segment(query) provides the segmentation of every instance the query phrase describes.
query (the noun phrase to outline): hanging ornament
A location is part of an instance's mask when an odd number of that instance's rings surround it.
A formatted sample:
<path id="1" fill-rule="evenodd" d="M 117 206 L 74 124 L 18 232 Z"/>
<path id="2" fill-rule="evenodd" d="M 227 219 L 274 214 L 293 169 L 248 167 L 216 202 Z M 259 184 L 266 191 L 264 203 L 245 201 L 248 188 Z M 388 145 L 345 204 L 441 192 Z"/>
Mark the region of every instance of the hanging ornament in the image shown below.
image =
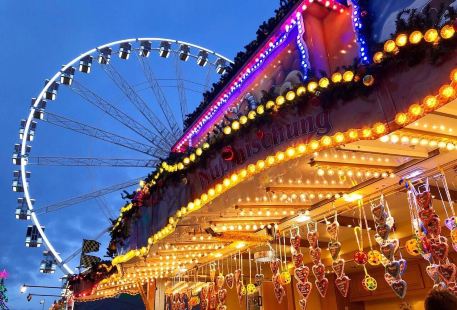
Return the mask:
<path id="1" fill-rule="evenodd" d="M 211 264 L 210 265 L 210 281 L 213 282 L 215 281 L 216 271 L 215 264 L 213 263 Z"/>
<path id="2" fill-rule="evenodd" d="M 230 272 L 229 270 L 229 266 L 228 257 L 227 260 L 227 271 L 229 271 L 225 277 L 225 282 L 228 288 L 231 289 L 233 288 L 234 282 L 234 275 L 231 271 L 231 263 L 230 266 Z M 232 260 L 232 257 L 229 258 Z"/>
<path id="3" fill-rule="evenodd" d="M 315 277 L 316 278 L 315 283 L 316 288 L 323 299 L 325 297 L 328 287 L 328 280 L 325 276 L 325 267 L 321 261 L 321 251 L 318 245 L 318 241 L 317 222 L 307 223 L 307 229 L 308 231 L 307 236 L 310 246 L 310 255 L 313 261 L 313 265 L 312 270 Z"/>
<path id="4" fill-rule="evenodd" d="M 274 258 L 270 263 L 270 268 L 272 272 L 272 280 L 274 288 L 274 294 L 276 299 L 278 303 L 282 303 L 283 298 L 284 298 L 286 293 L 284 287 L 283 287 L 281 278 L 280 273 L 280 269 L 282 265 L 281 252 L 281 238 L 279 234 L 276 230 L 276 228 L 274 228 L 274 234 L 275 238 L 277 238 L 276 250 L 278 250 L 278 246 L 279 244 L 279 248 L 280 258 Z"/>
<path id="5" fill-rule="evenodd" d="M 299 265 L 294 264 L 295 267 L 294 272 L 294 276 L 297 281 L 296 288 L 302 299 L 299 300 L 300 309 L 306 309 L 307 301 L 308 298 L 312 289 L 312 284 L 308 281 L 308 277 L 310 272 L 309 268 L 303 264 L 303 260 L 301 260 L 301 264 Z M 296 226 L 291 228 L 290 232 L 291 238 L 290 237 L 291 243 L 291 251 L 293 256 L 297 254 L 302 254 L 300 251 L 300 240 L 301 242 L 300 230 L 298 226 Z"/>
<path id="6" fill-rule="evenodd" d="M 356 237 L 356 241 L 358 245 L 358 250 L 354 253 L 353 258 L 354 256 L 354 262 L 360 265 L 365 265 L 368 261 L 368 255 L 363 250 L 363 239 L 362 230 L 361 226 L 356 226 L 354 229 L 354 233 Z"/>

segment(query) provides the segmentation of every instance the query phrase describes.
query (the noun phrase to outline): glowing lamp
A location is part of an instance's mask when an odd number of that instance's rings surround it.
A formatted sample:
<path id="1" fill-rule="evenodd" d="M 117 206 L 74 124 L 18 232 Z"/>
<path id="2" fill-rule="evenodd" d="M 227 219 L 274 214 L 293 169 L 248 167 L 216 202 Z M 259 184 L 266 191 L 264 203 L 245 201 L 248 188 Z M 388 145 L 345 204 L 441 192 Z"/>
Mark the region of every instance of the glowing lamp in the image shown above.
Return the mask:
<path id="1" fill-rule="evenodd" d="M 358 139 L 358 131 L 355 129 L 350 129 L 347 133 L 348 137 L 352 140 L 354 140 Z"/>
<path id="2" fill-rule="evenodd" d="M 395 122 L 399 125 L 403 125 L 407 122 L 408 118 L 407 114 L 405 113 L 398 113 L 395 117 Z"/>
<path id="3" fill-rule="evenodd" d="M 413 44 L 417 44 L 422 40 L 423 36 L 421 32 L 419 31 L 414 31 L 410 34 L 409 39 L 410 43 Z"/>
<path id="4" fill-rule="evenodd" d="M 208 195 L 211 197 L 213 197 L 215 194 L 215 190 L 212 188 L 211 187 L 208 191 Z"/>
<path id="5" fill-rule="evenodd" d="M 433 109 L 437 106 L 438 102 L 437 98 L 434 96 L 426 96 L 423 101 L 425 106 L 429 109 Z"/>
<path id="6" fill-rule="evenodd" d="M 306 88 L 304 86 L 300 86 L 300 88 L 299 86 L 296 92 L 298 96 L 302 96 L 302 95 L 306 94 Z"/>
<path id="7" fill-rule="evenodd" d="M 434 42 L 438 39 L 439 35 L 437 30 L 435 29 L 428 29 L 424 35 L 424 40 L 429 43 L 433 43 Z"/>
<path id="8" fill-rule="evenodd" d="M 331 145 L 332 144 L 332 140 L 331 137 L 327 136 L 323 136 L 321 139 L 321 141 L 322 145 L 327 146 Z"/>
<path id="9" fill-rule="evenodd" d="M 418 104 L 414 104 L 410 106 L 409 111 L 410 114 L 416 117 L 421 115 L 423 112 L 423 111 L 422 107 Z"/>
<path id="10" fill-rule="evenodd" d="M 384 51 L 390 53 L 394 52 L 396 49 L 396 43 L 392 40 L 387 40 L 384 44 Z"/>
<path id="11" fill-rule="evenodd" d="M 210 147 L 209 143 L 205 142 L 205 144 L 204 142 L 202 146 L 203 148 L 204 149 L 208 149 Z"/>
<path id="12" fill-rule="evenodd" d="M 319 147 L 319 142 L 316 140 L 312 140 L 309 144 L 311 149 L 313 150 L 317 150 Z"/>
<path id="13" fill-rule="evenodd" d="M 331 79 L 333 83 L 338 83 L 342 81 L 342 77 L 343 78 L 341 73 L 340 72 L 336 72 L 332 74 Z"/>
<path id="14" fill-rule="evenodd" d="M 284 154 L 283 152 L 277 152 L 275 156 L 278 161 L 282 161 L 283 160 L 285 155 Z"/>
<path id="15" fill-rule="evenodd" d="M 343 197 L 344 201 L 349 202 L 353 202 L 361 199 L 364 197 L 361 195 L 356 193 L 353 193 L 349 194 L 344 194 Z"/>
<path id="16" fill-rule="evenodd" d="M 336 143 L 340 143 L 344 142 L 344 140 L 345 138 L 343 133 L 339 132 L 334 135 L 334 139 Z"/>
<path id="17" fill-rule="evenodd" d="M 374 77 L 371 75 L 366 75 L 364 76 L 362 81 L 365 86 L 372 86 L 374 82 Z"/>
<path id="18" fill-rule="evenodd" d="M 455 30 L 453 26 L 451 25 L 446 25 L 441 29 L 440 34 L 443 39 L 449 39 L 453 37 L 455 33 Z"/>
<path id="19" fill-rule="evenodd" d="M 288 101 L 293 101 L 291 100 L 295 99 L 295 92 L 293 91 L 289 91 L 288 93 L 287 91 L 286 98 Z"/>
<path id="20" fill-rule="evenodd" d="M 224 134 L 229 135 L 231 132 L 231 127 L 227 126 L 223 129 Z"/>
<path id="21" fill-rule="evenodd" d="M 454 96 L 455 95 L 455 91 L 453 87 L 449 85 L 445 85 L 441 87 L 439 91 L 440 95 L 445 98 L 448 99 Z"/>
<path id="22" fill-rule="evenodd" d="M 241 124 L 247 124 L 245 123 L 249 120 L 248 119 L 247 117 L 243 115 L 244 116 L 241 116 L 239 120 Z"/>
<path id="23" fill-rule="evenodd" d="M 193 202 L 189 202 L 187 206 L 188 211 L 189 210 L 193 210 L 195 206 Z"/>
<path id="24" fill-rule="evenodd" d="M 247 167 L 249 173 L 254 173 L 256 169 L 255 165 L 251 164 Z"/>
<path id="25" fill-rule="evenodd" d="M 293 157 L 295 154 L 295 149 L 293 147 L 289 147 L 286 151 L 287 156 L 289 157 Z"/>
<path id="26" fill-rule="evenodd" d="M 270 100 L 270 101 L 267 102 L 265 106 L 266 106 L 267 109 L 272 109 L 270 108 L 274 107 L 275 103 L 274 102 Z"/>
<path id="27" fill-rule="evenodd" d="M 385 133 L 387 129 L 385 124 L 381 123 L 376 123 L 374 126 L 374 130 L 376 134 L 380 135 Z"/>
<path id="28" fill-rule="evenodd" d="M 372 132 L 371 128 L 366 128 L 362 129 L 362 135 L 364 138 L 368 138 L 372 136 Z"/>
<path id="29" fill-rule="evenodd" d="M 232 184 L 231 183 L 230 179 L 226 178 L 223 180 L 223 185 L 226 187 L 228 187 Z"/>
<path id="30" fill-rule="evenodd" d="M 190 159 L 187 157 L 186 156 L 183 160 L 183 162 L 186 166 L 187 165 L 190 163 Z"/>
<path id="31" fill-rule="evenodd" d="M 406 45 L 408 41 L 408 38 L 406 34 L 400 34 L 396 37 L 395 42 L 395 44 L 400 47 L 402 47 Z"/>
<path id="32" fill-rule="evenodd" d="M 354 76 L 354 72 L 350 71 L 345 71 L 343 75 L 343 79 L 345 82 L 349 82 L 353 80 Z"/>
<path id="33" fill-rule="evenodd" d="M 299 146 L 298 144 L 297 151 L 302 154 L 306 152 L 306 145 L 302 144 L 300 144 Z"/>
<path id="34" fill-rule="evenodd" d="M 240 124 L 239 121 L 234 121 L 231 125 L 232 129 L 234 130 L 238 130 L 240 128 Z"/>
<path id="35" fill-rule="evenodd" d="M 268 165 L 270 165 L 270 166 L 274 164 L 275 160 L 276 159 L 272 156 L 268 156 L 266 160 Z"/>
<path id="36" fill-rule="evenodd" d="M 180 162 L 179 164 L 178 162 L 177 168 L 178 166 L 178 170 L 180 170 L 184 169 L 184 164 Z"/>
<path id="37" fill-rule="evenodd" d="M 324 77 L 320 79 L 319 82 L 319 86 L 322 88 L 326 88 L 328 87 L 330 82 L 328 78 Z"/>
<path id="38" fill-rule="evenodd" d="M 215 189 L 217 193 L 221 193 L 222 191 L 222 184 L 216 184 Z"/>
<path id="39" fill-rule="evenodd" d="M 382 52 L 378 52 L 376 53 L 375 53 L 373 57 L 373 61 L 376 63 L 381 63 L 383 59 L 384 55 Z"/>
<path id="40" fill-rule="evenodd" d="M 309 92 L 314 92 L 318 86 L 318 84 L 317 83 L 313 81 L 313 82 L 308 83 L 307 88 Z"/>
<path id="41" fill-rule="evenodd" d="M 261 171 L 264 167 L 265 169 L 265 162 L 263 160 L 258 160 L 260 161 L 257 161 L 256 165 Z"/>
<path id="42" fill-rule="evenodd" d="M 259 105 L 256 109 L 257 114 L 262 115 L 264 113 L 265 109 L 263 105 Z"/>
<path id="43" fill-rule="evenodd" d="M 245 178 L 247 175 L 247 170 L 246 169 L 242 169 L 239 173 L 239 175 L 241 178 Z"/>
<path id="44" fill-rule="evenodd" d="M 451 71 L 450 78 L 453 82 L 457 82 L 457 69 L 455 69 Z"/>
<path id="45" fill-rule="evenodd" d="M 278 96 L 276 99 L 276 104 L 280 106 L 283 104 L 284 104 L 285 100 L 286 99 L 282 96 Z"/>
<path id="46" fill-rule="evenodd" d="M 252 120 L 256 117 L 256 112 L 254 111 L 250 111 L 248 114 L 248 118 Z"/>
<path id="47" fill-rule="evenodd" d="M 206 202 L 208 201 L 208 195 L 205 193 L 204 192 L 201 196 L 201 201 Z"/>

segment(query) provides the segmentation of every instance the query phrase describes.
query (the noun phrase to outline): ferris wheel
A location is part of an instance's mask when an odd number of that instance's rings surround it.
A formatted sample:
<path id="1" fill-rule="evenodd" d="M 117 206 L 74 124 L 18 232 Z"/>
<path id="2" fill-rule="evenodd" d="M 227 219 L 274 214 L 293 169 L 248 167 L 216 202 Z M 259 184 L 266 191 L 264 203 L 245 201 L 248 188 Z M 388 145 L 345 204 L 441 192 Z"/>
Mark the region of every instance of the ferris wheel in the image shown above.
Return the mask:
<path id="1" fill-rule="evenodd" d="M 112 207 L 118 209 L 121 204 L 119 191 L 137 187 L 154 166 L 169 154 L 172 146 L 182 133 L 184 120 L 189 110 L 193 109 L 219 75 L 224 73 L 231 60 L 209 49 L 187 42 L 162 38 L 138 38 L 117 41 L 99 46 L 80 55 L 62 67 L 53 77 L 48 80 L 37 97 L 33 98 L 27 118 L 21 121 L 19 132 L 20 143 L 15 144 L 12 161 L 19 169 L 14 170 L 12 189 L 20 194 L 15 218 L 22 220 L 32 220 L 32 225 L 27 226 L 26 247 L 38 247 L 44 243 L 46 250 L 39 270 L 44 273 L 53 273 L 58 266 L 65 274 L 75 273 L 71 261 L 81 253 L 80 240 L 88 237 L 85 233 L 106 222 L 106 228 L 92 239 L 106 238 L 110 223 L 109 218 L 116 218 Z M 62 254 L 57 250 L 65 245 L 72 245 L 73 251 Z M 81 235 L 71 240 L 67 238 L 74 233 Z M 71 192 L 73 197 L 64 196 Z M 31 168 L 34 175 L 31 179 Z"/>

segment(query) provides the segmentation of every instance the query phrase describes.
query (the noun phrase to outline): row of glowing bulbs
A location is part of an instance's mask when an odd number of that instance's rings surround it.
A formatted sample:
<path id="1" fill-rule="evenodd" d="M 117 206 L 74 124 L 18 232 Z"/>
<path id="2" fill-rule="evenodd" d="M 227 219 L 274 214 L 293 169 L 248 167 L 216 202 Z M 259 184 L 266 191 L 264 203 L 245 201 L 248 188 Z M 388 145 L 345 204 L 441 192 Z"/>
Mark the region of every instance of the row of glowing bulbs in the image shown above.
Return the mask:
<path id="1" fill-rule="evenodd" d="M 432 139 L 416 137 L 411 137 L 406 135 L 390 134 L 380 138 L 380 141 L 385 143 L 389 142 L 395 144 L 416 145 L 433 147 L 437 147 L 442 149 L 446 149 L 450 151 L 455 150 L 457 147 L 455 142 L 441 141 L 436 139 Z"/>
<path id="2" fill-rule="evenodd" d="M 326 176 L 324 175 L 332 176 L 337 175 L 341 177 L 343 176 L 354 177 L 373 177 L 377 178 L 379 177 L 386 178 L 390 176 L 391 178 L 395 177 L 396 176 L 392 173 L 385 171 L 378 171 L 368 170 L 364 171 L 364 172 L 359 169 L 358 170 L 354 172 L 353 170 L 347 169 L 349 170 L 338 169 L 335 171 L 334 169 L 330 168 L 325 169 L 321 167 L 317 169 L 317 175 L 320 176 Z"/>
<path id="3" fill-rule="evenodd" d="M 260 225 L 254 224 L 247 224 L 243 225 L 239 224 L 235 225 L 236 224 L 232 224 L 226 225 L 228 224 L 223 224 L 222 226 L 218 225 L 220 226 L 213 225 L 213 228 L 216 230 L 229 231 L 240 230 L 245 230 L 249 231 L 250 230 L 257 231 L 258 229 L 262 229 L 266 228 L 270 229 L 273 227 L 277 228 L 279 226 L 276 224 L 272 225 L 270 224 L 264 225 L 266 224 L 258 224 Z"/>
<path id="4" fill-rule="evenodd" d="M 451 25 L 445 25 L 439 30 L 432 28 L 423 33 L 417 30 L 408 35 L 403 33 L 397 35 L 395 39 L 385 41 L 383 49 L 385 53 L 394 54 L 398 53 L 398 48 L 406 46 L 409 43 L 414 45 L 419 43 L 423 40 L 428 43 L 437 44 L 441 38 L 444 39 L 451 39 L 455 34 L 455 28 Z M 373 59 L 375 63 L 381 63 L 385 56 L 383 52 L 378 52 L 374 54 Z"/>

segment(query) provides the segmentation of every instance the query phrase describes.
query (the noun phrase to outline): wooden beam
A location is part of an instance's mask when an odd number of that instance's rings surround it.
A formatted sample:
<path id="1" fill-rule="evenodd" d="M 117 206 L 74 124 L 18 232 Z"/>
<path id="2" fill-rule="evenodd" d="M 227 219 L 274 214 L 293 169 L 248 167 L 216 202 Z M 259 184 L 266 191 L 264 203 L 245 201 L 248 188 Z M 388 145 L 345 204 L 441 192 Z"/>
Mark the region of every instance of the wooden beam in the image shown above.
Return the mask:
<path id="1" fill-rule="evenodd" d="M 235 205 L 235 209 L 241 209 L 239 210 L 248 209 L 299 209 L 297 210 L 307 209 L 311 206 L 310 205 L 298 204 L 291 204 L 287 203 L 281 204 L 269 204 L 261 203 L 259 204 L 239 204 Z"/>
<path id="2" fill-rule="evenodd" d="M 417 146 L 413 149 L 407 146 L 399 144 L 387 144 L 374 140 L 372 141 L 360 141 L 351 143 L 337 148 L 338 150 L 358 152 L 373 154 L 386 155 L 407 157 L 414 158 L 428 158 L 428 153 L 426 149 L 422 147 Z"/>
<path id="3" fill-rule="evenodd" d="M 410 128 L 404 128 L 399 131 L 399 132 L 407 135 L 420 136 L 424 136 L 430 138 L 436 138 L 448 140 L 453 141 L 457 140 L 457 136 L 445 134 L 436 131 L 428 131 Z"/>
<path id="4" fill-rule="evenodd" d="M 394 165 L 390 165 L 370 164 L 349 162 L 339 161 L 340 162 L 332 161 L 328 161 L 318 160 L 312 159 L 309 164 L 312 167 L 323 167 L 321 166 L 330 167 L 347 167 L 357 169 L 371 169 L 380 170 L 391 171 L 393 170 L 398 167 Z"/>
<path id="5" fill-rule="evenodd" d="M 330 186 L 326 187 L 320 187 L 300 186 L 270 186 L 266 187 L 266 192 L 333 192 L 337 193 L 346 192 L 352 189 L 345 187 L 334 187 Z"/>
<path id="6" fill-rule="evenodd" d="M 452 119 L 457 120 L 457 115 L 452 114 L 448 113 L 441 112 L 437 111 L 432 111 L 434 112 L 430 112 L 430 114 L 437 115 L 437 116 L 444 117 Z"/>

